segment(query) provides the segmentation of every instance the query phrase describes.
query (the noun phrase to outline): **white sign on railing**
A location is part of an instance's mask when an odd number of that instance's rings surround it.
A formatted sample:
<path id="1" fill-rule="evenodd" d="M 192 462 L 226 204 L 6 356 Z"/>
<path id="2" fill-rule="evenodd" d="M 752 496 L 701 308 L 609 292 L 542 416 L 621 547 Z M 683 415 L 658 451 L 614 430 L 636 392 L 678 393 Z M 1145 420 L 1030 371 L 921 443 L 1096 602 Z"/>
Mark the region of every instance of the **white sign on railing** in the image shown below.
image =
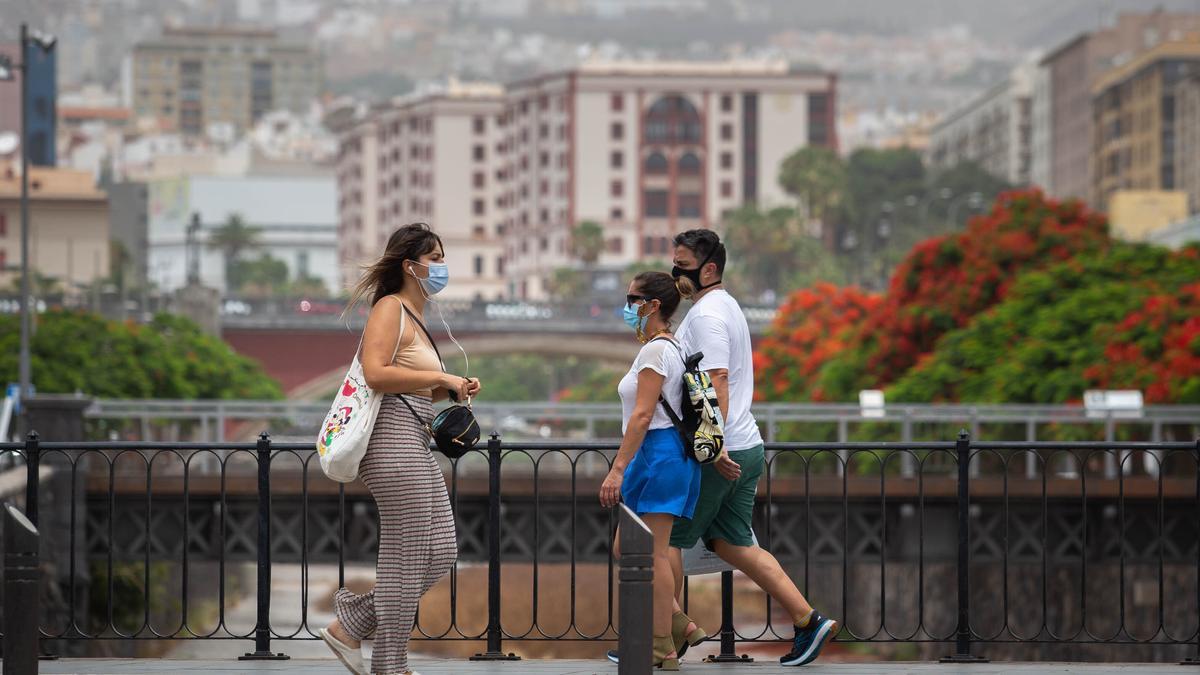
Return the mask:
<path id="1" fill-rule="evenodd" d="M 859 392 L 860 410 L 861 416 L 865 418 L 883 418 L 885 415 L 885 398 L 883 390 L 863 390 Z"/>
<path id="2" fill-rule="evenodd" d="M 1141 391 L 1135 390 L 1087 390 L 1084 395 L 1084 405 L 1089 418 L 1139 418 L 1143 416 L 1143 395 Z"/>

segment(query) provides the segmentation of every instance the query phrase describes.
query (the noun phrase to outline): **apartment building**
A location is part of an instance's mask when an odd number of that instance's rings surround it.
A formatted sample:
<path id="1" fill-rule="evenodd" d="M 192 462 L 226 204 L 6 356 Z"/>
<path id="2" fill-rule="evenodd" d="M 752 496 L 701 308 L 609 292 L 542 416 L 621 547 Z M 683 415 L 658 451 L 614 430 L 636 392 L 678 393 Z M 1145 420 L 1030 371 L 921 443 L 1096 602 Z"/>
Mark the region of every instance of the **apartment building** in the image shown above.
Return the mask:
<path id="1" fill-rule="evenodd" d="M 1200 72 L 1200 40 L 1162 43 L 1101 77 L 1093 88 L 1093 183 L 1091 199 L 1098 207 L 1107 208 L 1113 194 L 1119 190 L 1179 190 L 1177 160 L 1187 159 L 1178 156 L 1182 120 L 1177 118 L 1175 93 L 1179 85 Z"/>
<path id="2" fill-rule="evenodd" d="M 305 111 L 323 89 L 323 74 L 320 56 L 309 45 L 288 43 L 281 40 L 274 31 L 261 30 L 188 28 L 166 28 L 161 39 L 135 45 L 126 73 L 125 95 L 136 118 L 155 120 L 161 130 L 200 135 L 225 125 L 233 138 L 248 129 L 263 115 L 274 110 Z"/>
<path id="3" fill-rule="evenodd" d="M 1094 180 L 1091 174 L 1093 141 L 1092 93 L 1097 81 L 1110 69 L 1129 62 L 1138 54 L 1165 41 L 1177 41 L 1200 29 L 1200 13 L 1169 13 L 1162 10 L 1143 14 L 1121 14 L 1111 26 L 1075 37 L 1044 57 L 1039 64 L 1047 71 L 1049 81 L 1047 85 L 1050 154 L 1048 178 L 1044 185 L 1054 197 L 1087 199 L 1091 195 Z"/>
<path id="4" fill-rule="evenodd" d="M 974 161 L 992 174 L 1019 186 L 1031 182 L 1033 166 L 1033 99 L 1036 71 L 1034 64 L 1028 63 L 1015 68 L 1009 77 L 967 105 L 944 118 L 933 128 L 927 157 L 934 168 L 948 168 L 964 161 Z"/>
<path id="5" fill-rule="evenodd" d="M 791 69 L 786 62 L 594 63 L 521 81 L 491 92 L 436 95 L 373 113 L 343 136 L 339 175 L 345 264 L 354 263 L 371 241 L 383 241 L 397 224 L 427 218 L 446 238 L 457 297 L 546 298 L 555 269 L 583 267 L 571 244 L 574 228 L 587 220 L 602 226 L 605 246 L 595 267 L 615 271 L 641 259 L 669 259 L 673 234 L 694 227 L 718 227 L 723 213 L 751 200 L 771 205 L 789 200 L 776 181 L 784 157 L 807 144 L 837 148 L 835 125 L 836 76 L 826 72 Z M 452 250 L 451 240 L 464 246 L 461 254 Z M 384 144 L 395 137 L 398 145 L 387 150 Z"/>
<path id="6" fill-rule="evenodd" d="M 409 222 L 427 222 L 436 229 L 444 243 L 453 278 L 445 297 L 465 299 L 502 297 L 505 293 L 501 238 L 504 234 L 501 201 L 501 121 L 504 108 L 503 89 L 495 85 L 454 83 L 442 93 L 411 99 L 374 111 L 342 133 L 337 166 L 339 193 L 339 265 L 342 287 L 351 288 L 361 273 L 361 266 L 377 260 L 393 230 Z"/>

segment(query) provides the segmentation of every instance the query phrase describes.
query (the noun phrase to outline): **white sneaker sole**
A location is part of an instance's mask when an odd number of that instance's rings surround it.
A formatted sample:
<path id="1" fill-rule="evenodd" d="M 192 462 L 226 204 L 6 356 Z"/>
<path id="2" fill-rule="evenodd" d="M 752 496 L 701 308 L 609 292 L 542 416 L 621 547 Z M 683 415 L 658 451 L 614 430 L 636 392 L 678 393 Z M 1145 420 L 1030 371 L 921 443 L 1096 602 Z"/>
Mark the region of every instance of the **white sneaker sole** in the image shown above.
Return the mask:
<path id="1" fill-rule="evenodd" d="M 838 622 L 830 620 L 825 622 L 818 631 L 817 637 L 805 652 L 798 657 L 789 661 L 781 661 L 781 666 L 791 666 L 806 665 L 816 659 L 815 653 L 819 656 L 819 651 L 823 648 L 825 644 L 833 635 L 838 627 Z"/>

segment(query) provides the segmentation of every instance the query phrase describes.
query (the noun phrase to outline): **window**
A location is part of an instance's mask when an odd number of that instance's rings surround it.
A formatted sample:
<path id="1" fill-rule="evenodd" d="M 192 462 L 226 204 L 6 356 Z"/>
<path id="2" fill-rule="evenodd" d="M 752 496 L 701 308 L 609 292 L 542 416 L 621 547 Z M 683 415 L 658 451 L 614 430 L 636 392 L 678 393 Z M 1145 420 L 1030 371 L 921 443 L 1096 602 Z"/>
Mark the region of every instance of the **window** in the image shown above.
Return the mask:
<path id="1" fill-rule="evenodd" d="M 624 213 L 622 207 L 612 207 L 610 210 L 610 219 L 614 221 L 622 221 L 624 218 Z"/>
<path id="2" fill-rule="evenodd" d="M 503 277 L 505 269 L 505 259 L 499 255 L 496 259 L 496 274 Z"/>
<path id="3" fill-rule="evenodd" d="M 486 151 L 484 145 L 475 145 L 473 149 L 473 157 L 475 161 L 482 161 L 485 159 L 485 155 Z"/>
<path id="4" fill-rule="evenodd" d="M 473 127 L 474 133 L 478 135 L 484 133 L 486 128 L 486 122 L 485 118 L 481 116 L 478 116 L 473 119 Z"/>
<path id="5" fill-rule="evenodd" d="M 701 164 L 697 155 L 691 152 L 687 152 L 678 160 L 678 171 L 680 175 L 699 175 L 701 171 Z"/>
<path id="6" fill-rule="evenodd" d="M 474 215 L 484 215 L 485 211 L 485 203 L 483 199 L 475 199 L 473 202 L 473 211 Z"/>
<path id="7" fill-rule="evenodd" d="M 612 140 L 622 140 L 624 137 L 624 128 L 622 123 L 618 122 L 611 123 L 610 132 L 610 136 Z"/>
<path id="8" fill-rule="evenodd" d="M 677 93 L 659 98 L 647 112 L 645 118 L 645 137 L 647 141 L 659 143 L 688 142 L 697 142 L 701 140 L 701 120 L 699 112 L 689 100 Z"/>
<path id="9" fill-rule="evenodd" d="M 645 211 L 645 216 L 650 217 L 664 217 L 668 216 L 669 197 L 667 190 L 657 189 L 653 190 L 646 190 L 644 195 Z"/>
<path id="10" fill-rule="evenodd" d="M 726 180 L 721 182 L 720 187 L 720 191 L 721 197 L 726 198 L 731 198 L 733 195 L 733 187 L 731 181 Z"/>
<path id="11" fill-rule="evenodd" d="M 473 174 L 473 186 L 477 189 L 481 189 L 485 187 L 485 173 L 481 171 L 478 171 Z"/>
<path id="12" fill-rule="evenodd" d="M 623 153 L 620 151 L 613 151 L 610 155 L 610 167 L 614 169 L 618 169 L 623 168 Z"/>
<path id="13" fill-rule="evenodd" d="M 616 254 L 622 253 L 623 249 L 623 239 L 619 237 L 615 237 L 608 240 L 607 245 L 608 252 Z"/>
<path id="14" fill-rule="evenodd" d="M 654 152 L 645 159 L 645 173 L 649 175 L 658 175 L 668 173 L 668 162 L 666 158 L 662 153 Z"/>
<path id="15" fill-rule="evenodd" d="M 538 135 L 540 139 L 548 139 L 549 135 L 549 126 L 544 123 L 540 125 L 539 124 Z"/>
<path id="16" fill-rule="evenodd" d="M 0 270 L 7 268 L 6 254 L 6 250 L 0 250 Z"/>
<path id="17" fill-rule="evenodd" d="M 701 195 L 693 193 L 691 194 L 682 194 L 678 195 L 678 216 L 688 218 L 699 218 L 701 215 Z"/>
<path id="18" fill-rule="evenodd" d="M 729 152 L 722 152 L 720 160 L 722 170 L 723 169 L 733 169 L 733 154 Z"/>
<path id="19" fill-rule="evenodd" d="M 733 100 L 732 95 L 726 94 L 721 96 L 720 101 L 720 107 L 722 112 L 731 112 L 733 109 Z"/>
<path id="20" fill-rule="evenodd" d="M 546 169 L 549 165 L 549 153 L 545 152 L 541 152 L 539 155 L 539 166 Z"/>
<path id="21" fill-rule="evenodd" d="M 612 93 L 610 99 L 610 108 L 612 112 L 621 112 L 624 108 L 624 96 L 620 93 Z"/>
<path id="22" fill-rule="evenodd" d="M 615 198 L 623 196 L 623 182 L 620 180 L 612 180 L 610 186 L 610 195 Z"/>
<path id="23" fill-rule="evenodd" d="M 473 236 L 477 238 L 482 238 L 486 236 L 486 231 L 484 225 L 475 225 L 473 228 Z"/>
<path id="24" fill-rule="evenodd" d="M 720 128 L 721 130 L 720 132 L 721 140 L 728 141 L 733 140 L 733 128 L 732 124 L 727 123 L 723 123 Z"/>
<path id="25" fill-rule="evenodd" d="M 476 277 L 482 277 L 484 273 L 484 264 L 483 257 L 477 254 L 474 258 L 474 272 Z"/>
<path id="26" fill-rule="evenodd" d="M 4 237 L 7 236 L 7 214 L 3 213 L 0 213 L 0 237 Z"/>
<path id="27" fill-rule="evenodd" d="M 548 239 L 545 237 L 541 237 L 539 240 L 539 250 L 544 252 L 548 250 Z"/>

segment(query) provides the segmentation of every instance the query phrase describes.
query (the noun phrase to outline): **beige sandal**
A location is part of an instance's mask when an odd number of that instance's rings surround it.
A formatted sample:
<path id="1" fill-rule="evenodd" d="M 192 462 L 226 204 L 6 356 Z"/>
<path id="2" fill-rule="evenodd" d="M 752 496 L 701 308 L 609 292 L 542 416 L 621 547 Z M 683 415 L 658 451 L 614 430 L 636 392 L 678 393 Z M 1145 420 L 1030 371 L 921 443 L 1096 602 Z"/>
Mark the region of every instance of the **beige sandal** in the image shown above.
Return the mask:
<path id="1" fill-rule="evenodd" d="M 362 657 L 361 648 L 353 648 L 339 640 L 323 628 L 318 631 L 319 635 L 343 665 L 350 671 L 356 675 L 369 675 Z"/>

